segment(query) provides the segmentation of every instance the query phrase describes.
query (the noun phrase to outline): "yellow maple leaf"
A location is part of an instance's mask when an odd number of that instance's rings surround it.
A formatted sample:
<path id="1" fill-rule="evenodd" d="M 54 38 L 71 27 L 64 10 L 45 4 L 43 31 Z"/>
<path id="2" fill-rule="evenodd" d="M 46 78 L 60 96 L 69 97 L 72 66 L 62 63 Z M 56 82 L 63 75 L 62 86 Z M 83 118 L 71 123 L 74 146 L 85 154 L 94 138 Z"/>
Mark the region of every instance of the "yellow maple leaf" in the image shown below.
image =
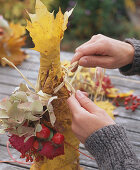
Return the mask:
<path id="1" fill-rule="evenodd" d="M 39 0 L 36 0 L 35 12 L 37 13 L 33 14 L 28 13 L 31 20 L 31 22 L 29 21 L 27 21 L 27 30 L 29 31 L 35 45 L 35 50 L 40 52 L 46 55 L 52 55 L 53 52 L 53 55 L 55 50 L 60 48 L 60 42 L 62 39 L 65 31 L 67 27 L 68 19 L 71 14 L 73 10 L 73 8 L 71 11 L 67 12 L 63 15 L 61 11 L 61 9 L 59 9 L 59 11 L 56 16 L 55 18 L 53 12 L 51 13 L 47 10 L 46 6 Z M 57 54 L 58 56 L 58 53 Z"/>
<path id="2" fill-rule="evenodd" d="M 26 33 L 25 27 L 20 25 L 21 24 L 18 24 L 10 23 L 11 32 L 12 36 L 16 37 L 14 38 L 19 38 Z"/>
<path id="3" fill-rule="evenodd" d="M 25 43 L 25 41 L 26 37 L 22 35 L 26 34 L 25 33 L 25 28 L 23 27 L 19 24 L 15 24 L 11 23 L 9 29 L 10 29 L 10 33 L 9 35 L 6 31 L 3 37 L 1 37 L 0 50 L 0 62 L 2 66 L 5 66 L 7 63 L 3 60 L 1 59 L 4 57 L 11 61 L 14 65 L 18 65 L 22 63 L 28 56 L 26 53 L 21 50 L 21 48 Z"/>
<path id="4" fill-rule="evenodd" d="M 105 101 L 95 101 L 95 104 L 99 107 L 106 111 L 111 118 L 114 119 L 114 116 L 113 111 L 114 111 L 116 107 L 110 102 L 107 100 Z"/>
<path id="5" fill-rule="evenodd" d="M 112 89 L 109 89 L 108 93 L 109 92 L 107 95 L 107 97 L 112 98 L 116 98 L 117 96 L 122 97 L 120 98 L 131 96 L 129 95 L 133 94 L 134 90 L 131 90 L 127 92 L 118 92 L 118 89 L 114 88 L 110 88 Z"/>

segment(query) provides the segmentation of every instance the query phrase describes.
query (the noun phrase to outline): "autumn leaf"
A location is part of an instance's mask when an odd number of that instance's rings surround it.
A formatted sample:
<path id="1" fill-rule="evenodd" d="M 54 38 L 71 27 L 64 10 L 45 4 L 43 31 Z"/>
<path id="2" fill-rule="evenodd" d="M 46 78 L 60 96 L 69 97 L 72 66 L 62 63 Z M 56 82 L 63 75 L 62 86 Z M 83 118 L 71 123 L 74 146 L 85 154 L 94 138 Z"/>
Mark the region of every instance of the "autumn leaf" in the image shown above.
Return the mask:
<path id="1" fill-rule="evenodd" d="M 0 45 L 0 62 L 2 66 L 5 66 L 7 63 L 1 59 L 4 57 L 11 61 L 12 62 L 16 65 L 18 65 L 22 63 L 28 56 L 26 53 L 21 50 L 21 48 L 24 44 L 25 46 L 25 41 L 26 37 L 24 36 L 25 32 L 25 28 L 19 24 L 15 24 L 11 23 L 8 27 L 9 32 L 5 31 L 3 35 L 1 36 L 0 37 L 1 42 Z M 6 28 L 2 27 L 3 30 Z"/>

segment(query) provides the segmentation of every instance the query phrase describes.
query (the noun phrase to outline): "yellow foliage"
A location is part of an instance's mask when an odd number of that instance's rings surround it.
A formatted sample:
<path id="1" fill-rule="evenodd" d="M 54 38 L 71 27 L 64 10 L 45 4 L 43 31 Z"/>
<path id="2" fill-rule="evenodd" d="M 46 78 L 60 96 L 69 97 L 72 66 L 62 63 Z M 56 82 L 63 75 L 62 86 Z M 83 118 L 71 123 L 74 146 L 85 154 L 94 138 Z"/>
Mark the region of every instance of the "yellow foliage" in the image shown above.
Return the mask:
<path id="1" fill-rule="evenodd" d="M 136 6 L 134 0 L 125 0 L 125 4 L 126 8 L 130 9 L 133 13 L 134 12 L 136 11 Z"/>
<path id="2" fill-rule="evenodd" d="M 105 101 L 95 101 L 95 104 L 99 107 L 106 111 L 111 118 L 114 119 L 114 116 L 113 111 L 114 111 L 116 107 L 110 102 L 107 100 Z"/>
<path id="3" fill-rule="evenodd" d="M 112 98 L 116 98 L 118 96 L 124 98 L 122 97 L 127 97 L 131 95 L 132 93 L 133 95 L 134 90 L 131 90 L 127 92 L 122 93 L 121 91 L 119 94 L 118 89 L 113 88 L 111 89 L 109 94 L 107 94 L 107 97 Z"/>
<path id="4" fill-rule="evenodd" d="M 21 24 L 18 24 L 10 23 L 11 33 L 11 35 L 15 37 L 16 38 L 14 39 L 19 38 L 25 34 L 26 32 L 25 27 L 20 25 Z"/>
<path id="5" fill-rule="evenodd" d="M 15 24 L 11 23 L 10 26 L 10 33 L 5 32 L 4 35 L 5 36 L 0 37 L 1 38 L 0 49 L 0 62 L 2 66 L 5 66 L 6 64 L 7 63 L 3 60 L 1 59 L 4 57 L 11 61 L 14 65 L 18 65 L 22 63 L 24 59 L 26 59 L 28 56 L 25 52 L 21 51 L 21 47 L 25 44 L 25 41 L 26 37 L 22 35 L 26 34 L 25 33 L 25 28 L 19 24 Z"/>
<path id="6" fill-rule="evenodd" d="M 34 43 L 35 43 L 35 50 L 40 52 L 46 55 L 52 55 L 57 48 L 59 49 L 60 45 L 60 41 L 62 40 L 64 33 L 67 27 L 66 27 L 68 22 L 68 18 L 72 12 L 72 10 L 68 12 L 64 12 L 66 13 L 63 15 L 60 8 L 55 18 L 54 17 L 54 13 L 50 13 L 47 9 L 45 5 L 39 0 L 36 0 L 36 4 L 35 8 L 36 14 L 29 14 L 31 21 L 27 21 L 27 30 L 29 31 Z"/>

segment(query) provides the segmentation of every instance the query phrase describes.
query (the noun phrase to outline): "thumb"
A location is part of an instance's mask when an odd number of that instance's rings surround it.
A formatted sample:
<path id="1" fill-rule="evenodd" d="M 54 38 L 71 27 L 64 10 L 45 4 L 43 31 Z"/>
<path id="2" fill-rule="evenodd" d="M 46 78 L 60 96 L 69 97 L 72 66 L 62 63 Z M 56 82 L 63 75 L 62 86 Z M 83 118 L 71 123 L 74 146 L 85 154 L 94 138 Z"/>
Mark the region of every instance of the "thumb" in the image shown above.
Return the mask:
<path id="1" fill-rule="evenodd" d="M 81 107 L 82 107 L 88 111 L 88 112 L 93 113 L 99 108 L 92 102 L 94 101 L 92 101 L 87 97 L 79 90 L 78 89 L 75 96 L 78 102 L 80 103 Z"/>

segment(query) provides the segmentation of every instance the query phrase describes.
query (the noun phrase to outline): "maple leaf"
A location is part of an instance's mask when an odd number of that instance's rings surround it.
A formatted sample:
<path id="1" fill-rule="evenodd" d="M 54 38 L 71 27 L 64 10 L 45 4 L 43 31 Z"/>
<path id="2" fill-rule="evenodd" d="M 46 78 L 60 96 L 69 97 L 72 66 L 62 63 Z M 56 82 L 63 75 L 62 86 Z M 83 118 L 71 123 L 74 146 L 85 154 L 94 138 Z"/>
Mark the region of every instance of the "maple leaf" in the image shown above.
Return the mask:
<path id="1" fill-rule="evenodd" d="M 31 149 L 32 146 L 34 141 L 34 137 L 30 137 L 24 144 L 25 137 L 20 137 L 16 135 L 12 135 L 9 139 L 10 144 L 17 150 L 22 154 L 24 154 Z"/>
<path id="2" fill-rule="evenodd" d="M 113 111 L 114 111 L 116 107 L 110 102 L 107 100 L 105 101 L 95 101 L 94 103 L 99 107 L 106 111 L 106 112 L 112 119 L 116 119 L 114 117 Z"/>
<path id="3" fill-rule="evenodd" d="M 9 32 L 6 32 L 6 30 L 2 36 L 0 36 L 1 43 L 0 44 L 0 62 L 2 66 L 5 66 L 7 63 L 1 59 L 4 57 L 11 61 L 14 65 L 18 65 L 22 63 L 28 56 L 26 53 L 21 50 L 21 48 L 24 44 L 25 46 L 25 41 L 26 37 L 22 35 L 26 34 L 25 33 L 25 28 L 19 24 L 15 24 L 11 23 L 8 28 Z M 2 28 L 3 30 L 6 28 Z"/>

